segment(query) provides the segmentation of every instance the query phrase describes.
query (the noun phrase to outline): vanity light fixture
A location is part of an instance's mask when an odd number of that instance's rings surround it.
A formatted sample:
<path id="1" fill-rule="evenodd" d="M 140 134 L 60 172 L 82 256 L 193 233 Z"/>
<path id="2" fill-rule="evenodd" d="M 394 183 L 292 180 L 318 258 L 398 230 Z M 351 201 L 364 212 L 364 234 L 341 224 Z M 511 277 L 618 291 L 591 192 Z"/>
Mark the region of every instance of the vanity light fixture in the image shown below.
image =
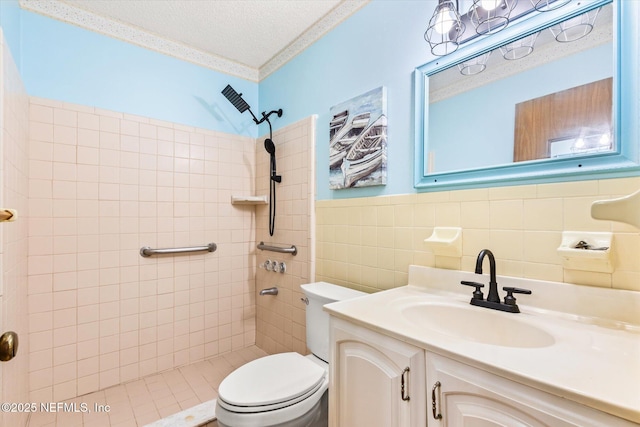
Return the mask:
<path id="1" fill-rule="evenodd" d="M 454 52 L 462 45 L 480 36 L 497 33 L 513 22 L 532 13 L 546 12 L 558 9 L 569 3 L 573 0 L 439 0 L 431 16 L 424 38 L 429 44 L 432 56 L 444 56 Z M 563 24 L 558 24 L 557 37 L 558 41 L 573 41 L 589 33 L 593 27 L 593 20 L 585 22 L 581 21 L 571 24 L 572 20 Z M 528 47 L 519 48 L 505 57 L 509 59 L 517 59 L 522 58 L 533 51 L 533 43 Z M 461 5 L 467 11 L 463 14 L 459 13 Z M 510 51 L 514 48 L 506 48 Z"/>
<path id="2" fill-rule="evenodd" d="M 457 50 L 459 46 L 459 41 L 466 28 L 462 21 L 458 9 L 458 0 L 439 0 L 439 1 L 429 22 L 429 25 L 424 35 L 425 40 L 429 43 L 431 49 L 431 53 L 436 56 L 443 56 L 451 53 Z"/>
<path id="3" fill-rule="evenodd" d="M 604 129 L 583 129 L 579 135 L 565 137 L 553 139 L 548 141 L 549 147 L 549 158 L 555 158 L 573 156 L 577 154 L 590 154 L 608 152 L 613 149 L 613 140 L 611 132 Z"/>
<path id="4" fill-rule="evenodd" d="M 544 12 L 551 11 L 559 8 L 569 3 L 572 0 L 530 0 L 532 5 L 537 11 Z"/>
<path id="5" fill-rule="evenodd" d="M 550 30 L 558 42 L 570 42 L 578 40 L 589 34 L 593 29 L 596 19 L 601 8 L 598 8 L 557 24 L 551 27 Z"/>
<path id="6" fill-rule="evenodd" d="M 517 0 L 473 0 L 473 4 L 470 9 L 468 14 L 477 34 L 493 34 L 507 27 L 510 21 L 510 15 L 517 3 Z"/>
<path id="7" fill-rule="evenodd" d="M 483 54 L 466 61 L 459 64 L 458 65 L 459 70 L 462 75 L 468 76 L 475 75 L 480 73 L 486 69 L 486 65 L 491 54 L 491 51 Z"/>
<path id="8" fill-rule="evenodd" d="M 500 47 L 500 50 L 504 58 L 508 60 L 515 60 L 523 58 L 529 55 L 533 52 L 535 43 L 538 36 L 541 32 L 538 32 L 522 38 L 513 42 Z"/>

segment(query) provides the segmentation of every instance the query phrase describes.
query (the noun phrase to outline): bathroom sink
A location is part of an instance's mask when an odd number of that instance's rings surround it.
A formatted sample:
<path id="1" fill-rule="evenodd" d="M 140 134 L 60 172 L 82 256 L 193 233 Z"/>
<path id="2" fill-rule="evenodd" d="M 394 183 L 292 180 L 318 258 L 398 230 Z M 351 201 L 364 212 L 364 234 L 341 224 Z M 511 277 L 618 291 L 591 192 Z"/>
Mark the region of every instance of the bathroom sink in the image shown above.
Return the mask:
<path id="1" fill-rule="evenodd" d="M 401 309 L 402 316 L 411 322 L 429 329 L 458 338 L 486 344 L 507 347 L 529 348 L 546 347 L 556 343 L 552 335 L 536 326 L 518 319 L 518 314 L 506 314 L 489 309 L 438 302 L 415 302 Z"/>

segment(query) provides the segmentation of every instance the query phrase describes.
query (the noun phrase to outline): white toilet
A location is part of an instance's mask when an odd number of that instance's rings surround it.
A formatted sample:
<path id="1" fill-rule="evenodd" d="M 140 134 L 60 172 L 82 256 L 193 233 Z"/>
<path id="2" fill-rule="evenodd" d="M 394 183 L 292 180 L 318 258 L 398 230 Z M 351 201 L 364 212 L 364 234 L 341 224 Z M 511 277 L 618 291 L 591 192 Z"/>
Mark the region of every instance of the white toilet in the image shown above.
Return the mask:
<path id="1" fill-rule="evenodd" d="M 306 332 L 307 346 L 313 354 L 305 356 L 293 352 L 270 355 L 245 364 L 231 373 L 221 382 L 216 407 L 216 416 L 220 427 L 306 427 L 326 425 L 327 398 L 325 393 L 328 387 L 329 325 L 329 315 L 321 308 L 327 303 L 349 299 L 364 295 L 366 293 L 323 282 L 300 285 L 306 297 Z"/>

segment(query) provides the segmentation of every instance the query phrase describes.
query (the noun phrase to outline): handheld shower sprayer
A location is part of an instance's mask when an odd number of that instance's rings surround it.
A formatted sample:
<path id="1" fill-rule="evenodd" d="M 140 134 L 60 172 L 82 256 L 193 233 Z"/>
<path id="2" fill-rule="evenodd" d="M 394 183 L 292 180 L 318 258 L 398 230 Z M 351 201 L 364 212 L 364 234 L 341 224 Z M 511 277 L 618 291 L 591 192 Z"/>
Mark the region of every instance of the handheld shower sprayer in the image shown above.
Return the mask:
<path id="1" fill-rule="evenodd" d="M 264 142 L 264 146 L 266 151 L 270 154 L 270 179 L 276 182 L 281 183 L 282 177 L 276 174 L 275 145 L 271 138 L 267 138 Z"/>
<path id="2" fill-rule="evenodd" d="M 241 93 L 237 93 L 229 84 L 221 92 L 234 107 L 241 113 L 248 110 L 257 126 L 266 121 L 269 126 L 269 138 L 265 139 L 264 144 L 265 149 L 270 156 L 270 188 L 269 211 L 269 232 L 272 237 L 274 233 L 275 223 L 276 189 L 275 184 L 282 182 L 282 175 L 277 175 L 276 168 L 275 145 L 272 139 L 272 125 L 268 117 L 275 113 L 278 117 L 282 117 L 283 109 L 273 110 L 268 113 L 262 111 L 262 116 L 259 120 L 251 110 L 249 105 L 244 100 Z"/>

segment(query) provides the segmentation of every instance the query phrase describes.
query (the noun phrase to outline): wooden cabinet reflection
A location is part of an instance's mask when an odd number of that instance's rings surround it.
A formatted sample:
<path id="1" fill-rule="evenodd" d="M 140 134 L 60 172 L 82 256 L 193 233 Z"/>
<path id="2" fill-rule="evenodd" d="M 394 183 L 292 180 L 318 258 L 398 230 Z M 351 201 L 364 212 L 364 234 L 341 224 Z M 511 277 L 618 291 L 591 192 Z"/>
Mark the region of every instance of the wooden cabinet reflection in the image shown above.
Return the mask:
<path id="1" fill-rule="evenodd" d="M 612 133 L 612 78 L 608 78 L 516 104 L 516 111 L 514 143 L 514 162 L 550 158 L 550 142 L 554 141 L 592 137 Z"/>

